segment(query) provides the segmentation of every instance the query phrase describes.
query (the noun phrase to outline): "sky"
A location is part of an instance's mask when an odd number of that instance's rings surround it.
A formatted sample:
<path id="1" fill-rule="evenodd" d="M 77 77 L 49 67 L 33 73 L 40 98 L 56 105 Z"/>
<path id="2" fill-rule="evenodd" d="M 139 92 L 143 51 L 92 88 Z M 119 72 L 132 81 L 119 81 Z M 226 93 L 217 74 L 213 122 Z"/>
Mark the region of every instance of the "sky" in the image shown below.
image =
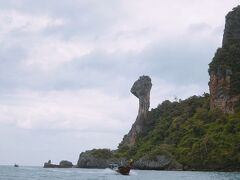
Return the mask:
<path id="1" fill-rule="evenodd" d="M 56 164 L 61 160 L 69 160 L 76 164 L 80 152 L 94 148 L 107 148 L 116 149 L 123 137 L 130 129 L 136 118 L 138 109 L 138 99 L 130 93 L 131 85 L 142 75 L 150 75 L 153 85 L 151 93 L 151 108 L 154 108 L 164 100 L 184 99 L 193 95 L 201 95 L 208 90 L 208 66 L 215 53 L 217 48 L 221 46 L 225 20 L 225 16 L 231 9 L 239 4 L 238 0 L 143 0 L 48 0 L 0 0 L 0 128 L 0 164 L 41 165 L 50 159 Z"/>

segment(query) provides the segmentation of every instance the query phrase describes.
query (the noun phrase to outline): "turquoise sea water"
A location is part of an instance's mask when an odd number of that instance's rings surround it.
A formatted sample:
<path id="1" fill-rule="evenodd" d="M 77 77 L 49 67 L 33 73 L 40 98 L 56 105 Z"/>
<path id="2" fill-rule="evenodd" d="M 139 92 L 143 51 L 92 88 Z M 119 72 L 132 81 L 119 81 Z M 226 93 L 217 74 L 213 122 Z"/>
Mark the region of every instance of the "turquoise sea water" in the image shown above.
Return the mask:
<path id="1" fill-rule="evenodd" d="M 179 171 L 146 171 L 132 170 L 130 176 L 124 176 L 120 175 L 109 169 L 102 169 L 104 170 L 94 169 L 46 169 L 39 167 L 22 167 L 16 168 L 9 166 L 0 166 L 0 180 L 240 180 L 240 173 L 236 173 L 212 172 L 201 172 Z"/>

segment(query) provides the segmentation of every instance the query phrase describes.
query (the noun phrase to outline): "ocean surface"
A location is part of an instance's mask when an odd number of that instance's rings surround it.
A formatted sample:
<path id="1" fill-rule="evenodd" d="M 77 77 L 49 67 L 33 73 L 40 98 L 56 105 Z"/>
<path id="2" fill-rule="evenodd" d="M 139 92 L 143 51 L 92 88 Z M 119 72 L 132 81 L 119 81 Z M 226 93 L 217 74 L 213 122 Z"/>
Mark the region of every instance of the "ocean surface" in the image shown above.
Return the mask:
<path id="1" fill-rule="evenodd" d="M 20 167 L 16 168 L 11 166 L 0 166 L 0 180 L 240 180 L 240 173 L 228 172 L 202 172 L 180 171 L 148 171 L 132 170 L 129 176 L 120 175 L 110 169 L 105 169 L 101 170 L 97 169 L 74 169 L 76 168 L 70 169 L 45 169 L 41 167 Z"/>

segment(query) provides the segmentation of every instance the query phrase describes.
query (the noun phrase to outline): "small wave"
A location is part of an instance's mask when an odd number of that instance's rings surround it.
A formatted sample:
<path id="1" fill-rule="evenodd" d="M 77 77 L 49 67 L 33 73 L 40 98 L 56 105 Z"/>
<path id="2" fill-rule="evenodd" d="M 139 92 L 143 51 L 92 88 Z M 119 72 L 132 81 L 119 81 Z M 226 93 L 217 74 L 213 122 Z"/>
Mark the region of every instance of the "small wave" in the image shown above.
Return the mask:
<path id="1" fill-rule="evenodd" d="M 104 169 L 103 173 L 106 174 L 111 174 L 109 175 L 113 174 L 111 175 L 117 174 L 117 172 L 109 168 L 105 168 L 107 169 Z"/>
<path id="2" fill-rule="evenodd" d="M 132 170 L 130 171 L 130 175 L 134 175 L 134 176 L 138 175 L 136 171 Z"/>

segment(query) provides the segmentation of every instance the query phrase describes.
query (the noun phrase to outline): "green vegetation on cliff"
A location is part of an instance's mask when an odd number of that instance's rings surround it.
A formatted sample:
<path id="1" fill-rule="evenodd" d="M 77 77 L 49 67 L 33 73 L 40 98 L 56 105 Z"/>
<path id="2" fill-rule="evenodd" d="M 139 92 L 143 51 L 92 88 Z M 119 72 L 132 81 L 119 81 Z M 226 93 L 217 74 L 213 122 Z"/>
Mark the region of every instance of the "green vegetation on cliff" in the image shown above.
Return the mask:
<path id="1" fill-rule="evenodd" d="M 107 159 L 112 158 L 112 154 L 113 154 L 111 150 L 109 149 L 94 149 L 91 151 L 91 155 L 95 158 L 100 158 Z"/>
<path id="2" fill-rule="evenodd" d="M 228 75 L 231 78 L 229 90 L 230 90 L 229 94 L 230 96 L 239 95 L 240 93 L 240 41 L 238 40 L 232 40 L 227 44 L 226 44 L 221 48 L 218 49 L 213 60 L 209 65 L 209 74 L 211 75 L 212 72 L 216 73 L 217 75 L 223 77 L 221 78 L 226 78 Z"/>
<path id="3" fill-rule="evenodd" d="M 149 159 L 153 159 L 160 155 L 166 155 L 171 157 L 189 169 L 214 169 L 223 170 L 240 168 L 240 112 L 231 115 L 225 114 L 220 111 L 210 111 L 209 104 L 209 94 L 205 94 L 202 96 L 194 96 L 182 101 L 176 102 L 165 101 L 156 108 L 151 110 L 148 114 L 148 118 L 145 122 L 145 128 L 144 132 L 138 135 L 136 143 L 134 146 L 120 146 L 115 156 L 118 157 L 122 157 L 133 158 L 135 161 L 145 156 Z"/>

